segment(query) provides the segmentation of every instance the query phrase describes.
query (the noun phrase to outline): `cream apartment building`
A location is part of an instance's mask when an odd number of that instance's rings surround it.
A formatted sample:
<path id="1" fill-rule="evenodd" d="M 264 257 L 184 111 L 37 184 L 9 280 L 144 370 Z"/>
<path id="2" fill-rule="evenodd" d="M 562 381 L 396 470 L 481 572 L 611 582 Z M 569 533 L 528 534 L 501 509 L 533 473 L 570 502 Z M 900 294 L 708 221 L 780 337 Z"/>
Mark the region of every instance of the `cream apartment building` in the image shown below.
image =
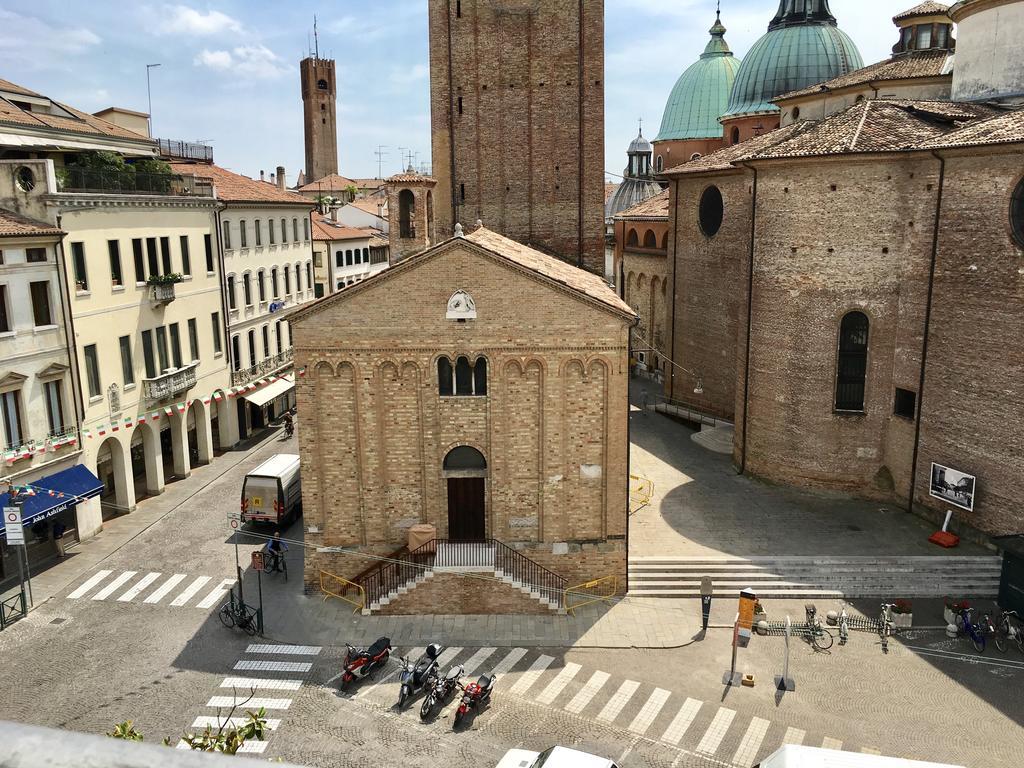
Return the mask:
<path id="1" fill-rule="evenodd" d="M 340 221 L 339 208 L 334 208 L 329 215 L 313 214 L 314 274 L 316 285 L 317 297 L 333 293 L 347 286 L 358 282 L 388 267 L 390 250 L 388 239 L 378 230 L 371 228 L 360 228 L 348 226 Z"/>
<path id="2" fill-rule="evenodd" d="M 288 317 L 295 309 L 315 297 L 310 214 L 315 202 L 286 189 L 284 169 L 279 167 L 273 183 L 242 176 L 209 163 L 171 163 L 174 172 L 211 186 L 222 208 L 217 214 L 218 251 L 223 260 L 229 362 L 231 386 L 242 387 L 272 377 L 280 377 L 258 388 L 241 392 L 233 401 L 239 437 L 243 438 L 294 405 L 294 374 L 288 372 L 292 367 L 292 343 Z"/>

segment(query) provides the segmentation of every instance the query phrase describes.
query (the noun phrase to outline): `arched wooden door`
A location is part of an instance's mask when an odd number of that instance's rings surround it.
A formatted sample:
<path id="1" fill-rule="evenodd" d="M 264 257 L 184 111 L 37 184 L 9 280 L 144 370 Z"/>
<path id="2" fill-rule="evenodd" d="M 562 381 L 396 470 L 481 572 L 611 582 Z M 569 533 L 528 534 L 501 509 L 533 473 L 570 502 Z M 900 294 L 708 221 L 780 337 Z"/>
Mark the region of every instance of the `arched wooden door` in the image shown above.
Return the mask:
<path id="1" fill-rule="evenodd" d="M 444 460 L 444 475 L 447 480 L 448 502 L 448 539 L 460 541 L 478 541 L 486 538 L 486 498 L 485 487 L 487 470 L 485 457 L 477 450 L 469 446 L 458 446 L 448 453 Z"/>

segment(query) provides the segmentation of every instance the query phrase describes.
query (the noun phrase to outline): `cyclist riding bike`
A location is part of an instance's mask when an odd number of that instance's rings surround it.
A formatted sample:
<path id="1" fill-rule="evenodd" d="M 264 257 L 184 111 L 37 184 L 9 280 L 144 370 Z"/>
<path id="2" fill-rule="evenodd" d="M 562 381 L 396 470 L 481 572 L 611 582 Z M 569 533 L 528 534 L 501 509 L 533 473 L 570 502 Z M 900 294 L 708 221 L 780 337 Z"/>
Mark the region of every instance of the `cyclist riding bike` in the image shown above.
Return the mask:
<path id="1" fill-rule="evenodd" d="M 265 549 L 269 557 L 269 565 L 267 569 L 270 572 L 282 570 L 282 564 L 283 554 L 288 551 L 287 545 L 280 537 L 280 531 L 276 531 L 273 538 L 265 544 Z"/>
<path id="2" fill-rule="evenodd" d="M 284 426 L 286 435 L 290 437 L 293 433 L 294 429 L 294 425 L 293 418 L 290 411 L 286 411 L 284 417 Z"/>

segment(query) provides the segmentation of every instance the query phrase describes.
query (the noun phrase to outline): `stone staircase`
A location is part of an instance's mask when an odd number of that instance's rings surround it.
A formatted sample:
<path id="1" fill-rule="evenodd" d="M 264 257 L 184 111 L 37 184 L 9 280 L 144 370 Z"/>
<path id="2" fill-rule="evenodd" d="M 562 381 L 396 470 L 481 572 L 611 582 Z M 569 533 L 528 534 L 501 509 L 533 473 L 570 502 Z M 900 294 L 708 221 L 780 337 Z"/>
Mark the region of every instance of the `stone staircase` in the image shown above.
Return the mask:
<path id="1" fill-rule="evenodd" d="M 716 596 L 735 596 L 742 588 L 751 587 L 759 597 L 777 598 L 847 597 L 959 597 L 994 598 L 998 594 L 1002 560 L 999 556 L 824 556 L 814 557 L 792 556 L 736 558 L 720 557 L 632 557 L 629 561 L 629 595 L 640 597 L 698 597 L 701 577 L 710 576 Z"/>
<path id="2" fill-rule="evenodd" d="M 362 609 L 362 615 L 369 615 L 440 573 L 480 574 L 493 577 L 534 600 L 554 613 L 564 614 L 564 579 L 545 569 L 514 550 L 495 540 L 476 542 L 459 542 L 444 540 L 434 540 L 408 555 L 407 561 L 386 564 L 368 577 L 362 585 L 367 589 L 367 606 Z"/>

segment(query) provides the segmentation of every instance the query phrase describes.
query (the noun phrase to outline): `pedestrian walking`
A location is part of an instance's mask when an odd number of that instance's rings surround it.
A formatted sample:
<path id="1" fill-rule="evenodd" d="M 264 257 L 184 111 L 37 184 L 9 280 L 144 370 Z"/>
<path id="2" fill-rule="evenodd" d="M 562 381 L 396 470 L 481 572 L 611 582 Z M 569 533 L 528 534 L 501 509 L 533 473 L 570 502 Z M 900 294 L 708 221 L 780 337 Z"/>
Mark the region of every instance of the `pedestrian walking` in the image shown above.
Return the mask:
<path id="1" fill-rule="evenodd" d="M 65 548 L 63 538 L 67 527 L 59 520 L 55 522 L 52 530 L 53 538 L 57 554 L 59 558 L 65 558 Z"/>

